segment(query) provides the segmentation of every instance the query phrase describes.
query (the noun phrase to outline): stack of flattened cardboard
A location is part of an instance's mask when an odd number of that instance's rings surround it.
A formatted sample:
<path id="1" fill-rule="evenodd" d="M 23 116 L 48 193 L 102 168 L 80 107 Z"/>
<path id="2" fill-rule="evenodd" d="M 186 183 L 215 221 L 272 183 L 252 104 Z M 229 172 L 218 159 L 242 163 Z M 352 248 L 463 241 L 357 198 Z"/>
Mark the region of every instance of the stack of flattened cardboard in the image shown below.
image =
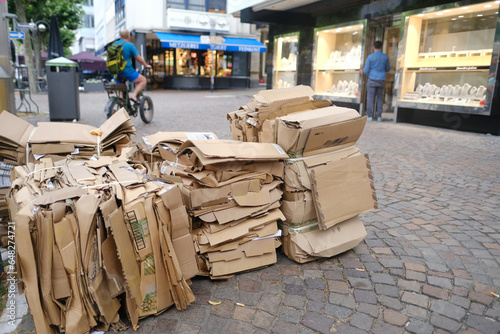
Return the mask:
<path id="1" fill-rule="evenodd" d="M 195 299 L 187 281 L 198 273 L 196 255 L 189 227 L 189 221 L 178 186 L 162 182 L 145 180 L 145 166 L 131 164 L 122 158 L 112 160 L 103 158 L 92 160 L 54 160 L 42 157 L 37 163 L 14 167 L 11 175 L 12 185 L 7 197 L 9 208 L 16 224 L 16 243 L 23 246 L 18 247 L 18 271 L 35 324 L 37 333 L 87 333 L 93 330 L 124 329 L 119 314 L 127 314 L 134 328 L 137 328 L 139 318 L 158 313 L 175 304 L 178 309 L 184 309 Z"/>
<path id="2" fill-rule="evenodd" d="M 368 156 L 360 153 L 354 145 L 363 131 L 367 117 L 361 117 L 358 112 L 352 109 L 333 106 L 321 100 L 313 101 L 311 87 L 299 86 L 291 88 L 263 91 L 259 92 L 249 104 L 228 115 L 230 121 L 233 138 L 243 140 L 255 140 L 276 143 L 286 151 L 291 158 L 285 161 L 284 191 L 281 209 L 286 218 L 283 224 L 283 248 L 288 257 L 298 262 L 306 262 L 322 257 L 328 257 L 338 254 L 354 247 L 366 237 L 366 231 L 358 215 L 363 212 L 376 208 L 377 204 L 371 169 Z M 257 136 L 250 138 L 242 123 L 248 128 L 248 124 L 255 124 Z"/>
<path id="3" fill-rule="evenodd" d="M 13 166 L 0 161 L 0 245 L 7 248 L 8 242 L 9 229 L 8 225 L 9 219 L 9 214 L 8 207 L 5 196 L 7 194 L 11 184 L 10 177 L 10 172 Z M 11 237 L 15 231 L 11 226 Z"/>
<path id="4" fill-rule="evenodd" d="M 208 132 L 159 132 L 142 138 L 147 147 L 147 149 L 143 151 L 148 162 L 153 166 L 164 161 L 174 161 L 181 145 L 188 140 L 209 140 L 218 139 L 214 133 Z"/>
<path id="5" fill-rule="evenodd" d="M 62 159 L 69 155 L 89 158 L 95 155 L 104 155 L 111 156 L 120 155 L 123 148 L 131 146 L 131 135 L 135 133 L 135 127 L 127 112 L 122 108 L 106 121 L 97 129 L 89 125 L 74 123 L 40 122 L 36 127 L 21 119 L 7 112 L 0 113 L 0 160 L 12 161 L 19 165 L 28 162 L 34 162 L 42 157 L 49 157 L 55 159 Z"/>
<path id="6" fill-rule="evenodd" d="M 0 112 L 0 159 L 10 164 L 17 164 L 15 165 L 26 163 L 26 149 L 29 137 L 35 127 L 31 124 L 12 114 L 6 111 Z"/>
<path id="7" fill-rule="evenodd" d="M 276 263 L 276 248 L 280 246 L 277 222 L 285 218 L 279 209 L 282 194 L 280 186 L 283 175 L 283 160 L 288 157 L 278 145 L 265 143 L 247 143 L 229 140 L 194 140 L 185 142 L 180 148 L 175 161 L 164 161 L 162 168 L 163 177 L 176 177 L 181 185 L 185 203 L 192 220 L 194 241 L 199 255 L 200 275 L 208 275 L 212 278 L 217 279 L 230 277 L 236 273 Z"/>

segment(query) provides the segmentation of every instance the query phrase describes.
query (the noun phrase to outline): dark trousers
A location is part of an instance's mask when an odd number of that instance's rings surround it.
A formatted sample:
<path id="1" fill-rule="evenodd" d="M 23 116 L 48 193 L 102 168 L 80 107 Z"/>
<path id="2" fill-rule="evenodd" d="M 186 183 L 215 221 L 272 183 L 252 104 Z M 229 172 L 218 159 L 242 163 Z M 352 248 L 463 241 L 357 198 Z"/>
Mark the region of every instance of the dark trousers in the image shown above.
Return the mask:
<path id="1" fill-rule="evenodd" d="M 367 88 L 367 117 L 381 117 L 383 105 L 383 89 L 385 84 L 385 80 L 374 80 L 368 79 Z M 376 114 L 373 114 L 373 108 L 375 97 L 377 98 L 377 103 Z"/>

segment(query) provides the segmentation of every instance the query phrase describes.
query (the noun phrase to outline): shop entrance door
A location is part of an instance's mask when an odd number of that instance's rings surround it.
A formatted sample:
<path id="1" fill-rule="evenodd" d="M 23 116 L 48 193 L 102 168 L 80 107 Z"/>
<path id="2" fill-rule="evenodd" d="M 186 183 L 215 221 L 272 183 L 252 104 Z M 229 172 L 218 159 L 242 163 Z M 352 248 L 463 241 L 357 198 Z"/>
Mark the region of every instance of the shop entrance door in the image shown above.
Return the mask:
<path id="1" fill-rule="evenodd" d="M 379 40 L 383 42 L 383 47 L 382 51 L 389 56 L 390 66 L 390 72 L 386 73 L 386 77 L 385 86 L 383 94 L 383 113 L 392 113 L 394 112 L 392 104 L 394 92 L 395 77 L 400 33 L 400 18 L 388 17 L 372 19 L 368 21 L 366 41 L 365 45 L 364 62 L 369 54 L 373 53 L 373 45 L 376 40 Z M 366 85 L 368 78 L 364 75 L 362 91 L 362 102 L 361 111 L 362 115 L 366 115 Z"/>

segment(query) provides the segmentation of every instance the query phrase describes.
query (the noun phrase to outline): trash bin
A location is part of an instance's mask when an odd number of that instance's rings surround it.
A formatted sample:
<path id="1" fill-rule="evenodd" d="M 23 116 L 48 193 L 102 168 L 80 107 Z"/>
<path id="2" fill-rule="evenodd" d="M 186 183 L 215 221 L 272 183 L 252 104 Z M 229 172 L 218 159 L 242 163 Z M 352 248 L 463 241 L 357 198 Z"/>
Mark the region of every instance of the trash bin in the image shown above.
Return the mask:
<path id="1" fill-rule="evenodd" d="M 50 121 L 71 121 L 80 119 L 80 114 L 79 91 L 78 92 L 79 82 L 78 63 L 63 57 L 59 57 L 46 62 L 47 78 L 49 105 Z"/>

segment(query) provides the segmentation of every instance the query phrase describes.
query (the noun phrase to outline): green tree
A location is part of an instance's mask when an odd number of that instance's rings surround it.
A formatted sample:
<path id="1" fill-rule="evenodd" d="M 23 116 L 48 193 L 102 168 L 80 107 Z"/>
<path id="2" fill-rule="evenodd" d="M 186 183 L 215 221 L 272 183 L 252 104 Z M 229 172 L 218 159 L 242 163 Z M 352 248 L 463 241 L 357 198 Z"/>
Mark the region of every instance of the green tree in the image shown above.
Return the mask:
<path id="1" fill-rule="evenodd" d="M 82 22 L 83 14 L 82 4 L 87 1 L 83 0 L 14 0 L 14 7 L 11 0 L 9 3 L 9 12 L 17 14 L 19 22 L 25 23 L 43 21 L 50 23 L 51 15 L 55 14 L 57 18 L 60 30 L 62 42 L 66 54 L 73 42 L 75 37 L 73 31 L 77 29 Z M 26 33 L 26 37 L 24 41 L 25 51 L 25 61 L 28 71 L 30 89 L 32 93 L 37 93 L 36 78 L 41 68 L 41 52 L 42 48 L 46 50 L 48 43 L 48 26 L 46 32 L 42 33 L 36 29 Z M 33 61 L 33 47 L 35 51 L 36 66 Z"/>

